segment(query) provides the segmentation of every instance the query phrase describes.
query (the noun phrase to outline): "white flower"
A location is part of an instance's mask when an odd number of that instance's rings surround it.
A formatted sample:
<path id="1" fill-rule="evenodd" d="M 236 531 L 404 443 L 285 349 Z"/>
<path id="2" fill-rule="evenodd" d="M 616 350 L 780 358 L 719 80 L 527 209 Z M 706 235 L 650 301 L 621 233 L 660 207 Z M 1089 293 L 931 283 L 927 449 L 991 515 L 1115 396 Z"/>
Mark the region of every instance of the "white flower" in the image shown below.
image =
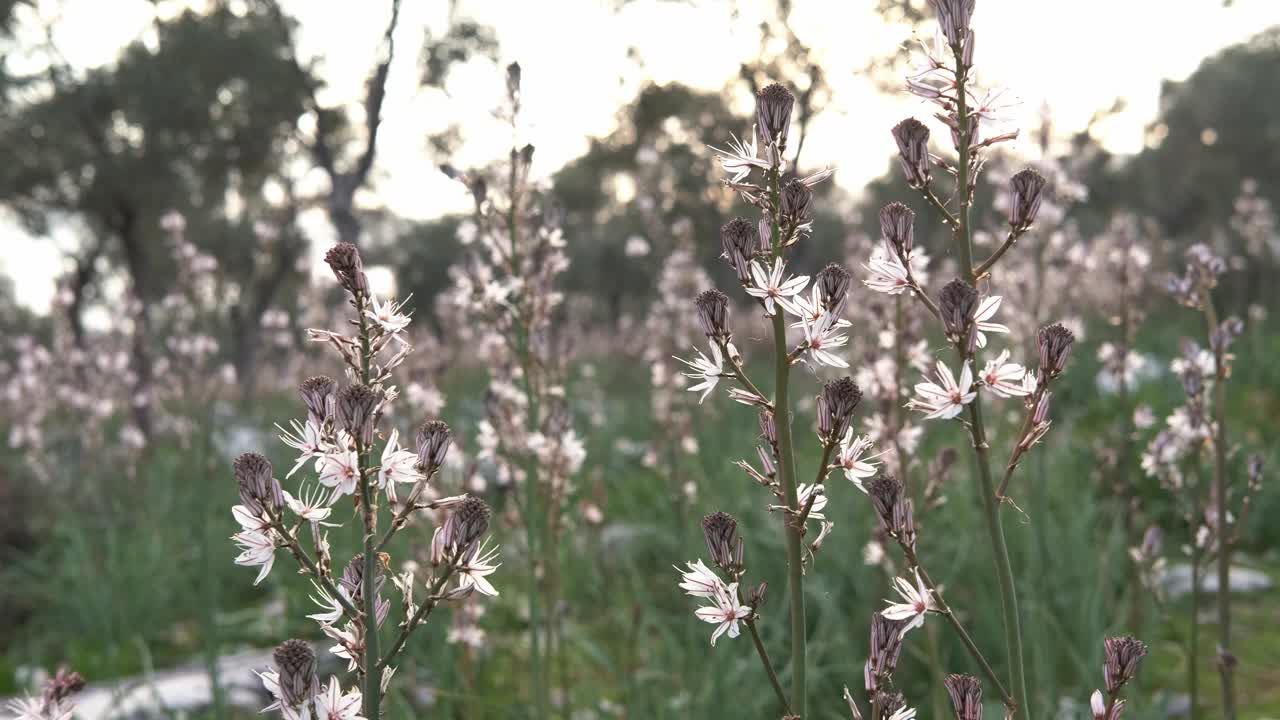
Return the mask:
<path id="1" fill-rule="evenodd" d="M 360 665 L 356 658 L 359 653 L 353 653 L 351 648 L 360 648 L 363 642 L 363 638 L 357 635 L 359 629 L 352 629 L 352 624 L 348 623 L 348 629 L 344 630 L 339 629 L 332 625 L 321 625 L 322 631 L 332 639 L 336 640 L 339 644 L 329 647 L 330 652 L 335 656 L 348 661 L 348 672 L 354 672 Z"/>
<path id="2" fill-rule="evenodd" d="M 378 479 L 378 488 L 388 487 L 393 483 L 415 483 L 421 477 L 416 466 L 418 458 L 417 454 L 400 448 L 398 444 L 398 430 L 393 429 L 384 448 L 381 458 Z"/>
<path id="3" fill-rule="evenodd" d="M 808 519 L 822 520 L 826 519 L 822 512 L 828 501 L 822 485 L 814 484 L 802 484 L 797 487 L 797 506 L 803 510 L 812 495 L 814 499 Z"/>
<path id="4" fill-rule="evenodd" d="M 240 525 L 244 531 L 262 531 L 266 530 L 270 527 L 270 523 L 263 517 L 253 515 L 245 505 L 234 505 L 232 509 L 233 516 Z"/>
<path id="5" fill-rule="evenodd" d="M 723 373 L 723 360 L 722 353 L 716 345 L 712 344 L 710 359 L 700 351 L 695 350 L 697 356 L 692 362 L 678 357 L 673 358 L 691 368 L 693 372 L 686 372 L 682 373 L 685 377 L 702 380 L 697 384 L 687 389 L 691 392 L 703 391 L 698 401 L 700 405 L 716 386 Z"/>
<path id="6" fill-rule="evenodd" d="M 285 477 L 290 477 L 309 460 L 315 458 L 320 458 L 332 449 L 322 439 L 321 431 L 310 421 L 301 425 L 297 420 L 290 420 L 292 433 L 276 424 L 277 429 L 282 433 L 279 437 L 284 443 L 300 452 L 300 456 L 293 467 Z"/>
<path id="7" fill-rule="evenodd" d="M 340 600 L 330 595 L 318 584 L 313 579 L 312 583 L 316 594 L 311 596 L 312 601 L 324 609 L 324 612 L 308 615 L 307 617 L 316 621 L 323 625 L 333 625 L 343 616 L 345 612 Z M 336 589 L 349 601 L 344 589 L 339 585 Z"/>
<path id="8" fill-rule="evenodd" d="M 391 299 L 380 304 L 376 298 L 371 298 L 372 308 L 364 310 L 364 314 L 373 320 L 387 332 L 393 334 L 401 332 L 410 324 L 410 318 L 401 312 L 406 301 L 396 304 Z"/>
<path id="9" fill-rule="evenodd" d="M 346 450 L 327 453 L 320 460 L 320 471 L 319 482 L 327 487 L 333 487 L 333 501 L 341 496 L 353 494 L 359 481 L 359 474 L 358 457 L 356 451 Z"/>
<path id="10" fill-rule="evenodd" d="M 752 261 L 750 269 L 754 287 L 746 289 L 747 293 L 762 300 L 765 306 L 766 314 L 770 316 L 775 315 L 775 301 L 800 294 L 809 282 L 809 276 L 794 276 L 783 282 L 784 264 L 782 258 L 778 256 L 775 260 L 771 270 L 764 264 L 759 261 Z"/>
<path id="11" fill-rule="evenodd" d="M 354 689 L 344 694 L 336 677 L 331 677 L 327 689 L 314 697 L 317 720 L 365 720 L 359 713 L 361 709 L 362 695 L 358 689 Z"/>
<path id="12" fill-rule="evenodd" d="M 329 506 L 332 499 L 316 485 L 309 493 L 304 484 L 300 489 L 298 496 L 294 496 L 287 491 L 282 492 L 287 505 L 298 516 L 313 523 L 318 523 L 333 526 L 332 524 L 320 522 L 330 516 L 332 510 Z"/>
<path id="13" fill-rule="evenodd" d="M 701 620 L 718 625 L 711 638 L 710 644 L 714 647 L 719 637 L 727 632 L 729 638 L 736 638 L 740 632 L 738 625 L 740 620 L 750 619 L 752 612 L 751 607 L 740 605 L 737 599 L 737 582 L 726 586 L 720 586 L 708 597 L 715 603 L 711 606 L 699 607 L 694 614 Z"/>
<path id="14" fill-rule="evenodd" d="M 879 455 L 870 455 L 864 459 L 864 454 L 873 447 L 871 440 L 867 435 L 854 436 L 853 428 L 849 428 L 841 441 L 837 458 L 836 465 L 843 469 L 846 478 L 865 493 L 862 481 L 875 475 L 876 471 L 876 464 L 867 461 Z"/>
<path id="15" fill-rule="evenodd" d="M 896 711 L 885 720 L 914 720 L 916 717 L 916 709 L 907 707 L 904 706 Z"/>
<path id="16" fill-rule="evenodd" d="M 877 292 L 895 295 L 912 288 L 908 271 L 897 255 L 888 253 L 882 247 L 878 247 L 873 250 L 869 262 L 862 266 L 872 275 L 863 281 L 866 286 Z"/>
<path id="17" fill-rule="evenodd" d="M 964 362 L 958 385 L 952 373 L 943 361 L 938 360 L 935 373 L 939 383 L 926 382 L 915 385 L 916 397 L 909 402 L 908 406 L 926 413 L 926 419 L 949 419 L 958 416 L 965 405 L 972 401 L 978 394 L 972 389 L 973 381 L 972 370 L 968 360 Z"/>
<path id="18" fill-rule="evenodd" d="M 1091 710 L 1094 718 L 1105 718 L 1106 714 L 1106 702 L 1101 691 L 1096 689 L 1091 696 Z"/>
<path id="19" fill-rule="evenodd" d="M 715 152 L 721 165 L 731 176 L 729 182 L 734 183 L 739 183 L 750 175 L 753 168 L 768 170 L 771 166 L 770 162 L 766 159 L 757 156 L 758 151 L 754 128 L 747 142 L 741 142 L 732 132 L 728 150 L 709 146 L 711 150 Z"/>
<path id="20" fill-rule="evenodd" d="M 43 697 L 29 697 L 11 700 L 6 705 L 7 710 L 13 713 L 13 720 L 72 720 L 75 709 L 74 704 L 68 701 L 47 700 Z"/>
<path id="21" fill-rule="evenodd" d="M 475 591 L 487 596 L 494 597 L 499 596 L 499 591 L 485 578 L 499 568 L 502 563 L 494 563 L 498 556 L 498 547 L 489 547 L 489 540 L 487 539 L 473 550 L 473 554 L 458 567 L 459 583 L 459 588 L 474 587 Z"/>
<path id="22" fill-rule="evenodd" d="M 260 566 L 262 567 L 253 584 L 258 585 L 269 573 L 273 565 L 276 546 L 274 537 L 268 532 L 246 530 L 232 536 L 233 540 L 240 545 L 242 551 L 235 559 L 235 564 L 243 566 Z"/>
<path id="23" fill-rule="evenodd" d="M 1034 391 L 1036 384 L 1035 376 L 1027 371 L 1025 367 L 1017 363 L 1007 362 L 1010 354 L 1006 348 L 995 359 L 988 362 L 984 368 L 979 378 L 980 382 L 999 397 L 1006 397 L 1025 396 Z"/>
<path id="24" fill-rule="evenodd" d="M 802 328 L 807 323 L 814 323 L 821 319 L 826 312 L 819 285 L 813 284 L 808 298 L 804 293 L 800 293 L 789 299 L 779 299 L 779 303 L 789 314 L 796 315 L 799 319 L 790 326 L 794 328 Z M 838 319 L 834 321 L 833 327 L 842 328 L 851 326 L 850 321 L 843 319 Z"/>
<path id="25" fill-rule="evenodd" d="M 886 600 L 889 606 L 880 613 L 886 618 L 892 620 L 911 620 L 908 624 L 902 628 L 902 635 L 912 629 L 923 625 L 925 616 L 928 612 L 937 610 L 930 592 L 921 579 L 918 570 L 915 573 L 915 586 L 903 578 L 895 578 L 895 590 L 905 602 L 897 603 Z"/>
<path id="26" fill-rule="evenodd" d="M 804 347 L 809 356 L 818 364 L 841 368 L 848 368 L 848 362 L 829 352 L 830 348 L 842 347 L 848 343 L 848 336 L 835 334 L 839 326 L 834 321 L 834 317 L 828 313 L 823 313 L 815 323 L 805 322 L 803 326 L 805 338 Z"/>
<path id="27" fill-rule="evenodd" d="M 1011 331 L 1006 325 L 990 322 L 1001 305 L 1002 296 L 988 296 L 981 301 L 975 312 L 974 318 L 976 326 L 976 343 L 978 348 L 985 348 L 987 341 L 984 332 L 1007 334 Z"/>
<path id="28" fill-rule="evenodd" d="M 700 560 L 690 563 L 686 563 L 689 571 L 680 571 L 682 578 L 679 586 L 690 596 L 710 598 L 714 596 L 716 592 L 725 587 L 723 581 Z"/>

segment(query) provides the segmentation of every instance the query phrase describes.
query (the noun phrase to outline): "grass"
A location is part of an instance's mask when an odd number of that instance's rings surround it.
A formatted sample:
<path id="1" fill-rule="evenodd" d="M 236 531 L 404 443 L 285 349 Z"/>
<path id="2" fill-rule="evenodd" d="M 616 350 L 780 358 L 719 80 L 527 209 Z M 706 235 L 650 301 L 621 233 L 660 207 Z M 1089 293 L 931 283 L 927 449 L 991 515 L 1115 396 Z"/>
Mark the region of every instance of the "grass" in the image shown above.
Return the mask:
<path id="1" fill-rule="evenodd" d="M 604 507 L 604 525 L 581 524 L 559 551 L 564 573 L 564 642 L 549 675 L 556 697 L 583 716 L 686 717 L 777 716 L 776 703 L 745 637 L 708 648 L 709 627 L 693 618 L 694 602 L 678 593 L 672 564 L 705 555 L 697 522 L 702 514 L 719 509 L 737 514 L 746 537 L 749 579 L 771 585 L 760 628 L 785 684 L 789 682 L 781 519 L 764 510 L 764 497 L 730 462 L 752 454 L 753 414 L 723 400 L 700 415 L 697 453 L 677 459 L 697 493 L 689 500 L 665 470 L 648 468 L 624 440 L 639 442 L 651 436 L 647 393 L 630 365 L 597 366 L 595 381 L 608 391 L 585 393 L 597 407 L 582 410 L 590 457 L 575 492 Z M 253 571 L 233 566 L 230 457 L 236 451 L 221 432 L 190 448 L 156 447 L 138 478 L 125 479 L 104 468 L 82 468 L 73 478 L 76 497 L 55 508 L 33 551 L 3 558 L 4 616 L 21 619 L 0 630 L 0 695 L 14 692 L 18 666 L 70 664 L 96 682 L 249 647 L 268 647 L 291 635 L 320 640 L 313 624 L 302 618 L 307 586 L 282 553 L 273 576 L 254 589 Z M 1028 670 L 1037 717 L 1048 717 L 1067 697 L 1083 703 L 1101 680 L 1101 637 L 1128 632 L 1150 639 L 1153 651 L 1125 717 L 1159 717 L 1158 696 L 1181 687 L 1186 665 L 1178 640 L 1186 625 L 1185 607 L 1145 608 L 1145 627 L 1125 627 L 1129 604 L 1121 517 L 1094 482 L 1094 442 L 1104 440 L 1119 410 L 1114 399 L 1092 391 L 1093 349 L 1082 347 L 1054 404 L 1062 416 L 1047 446 L 1033 451 L 1011 488 L 1027 516 L 1004 511 L 1024 612 Z M 504 546 L 504 567 L 493 578 L 503 595 L 485 606 L 486 645 L 477 652 L 444 641 L 450 615 L 444 612 L 414 642 L 397 675 L 406 691 L 390 701 L 387 718 L 413 718 L 427 709 L 415 687 L 431 687 L 435 717 L 520 718 L 527 691 L 527 627 L 518 530 L 498 521 L 493 531 Z M 811 718 L 845 718 L 840 687 L 860 688 L 869 617 L 888 594 L 888 577 L 862 562 L 862 549 L 874 520 L 860 492 L 834 477 L 827 513 L 838 524 L 809 578 Z M 992 561 L 983 541 L 971 469 L 961 466 L 950 484 L 946 506 L 920 518 L 922 559 L 1000 672 L 1004 671 Z M 1275 621 L 1276 591 L 1237 601 L 1241 718 L 1280 714 L 1280 626 Z M 1276 457 L 1274 424 L 1280 369 L 1258 360 L 1280 350 L 1280 335 L 1258 335 L 1244 342 L 1230 413 L 1246 442 Z M 265 429 L 296 411 L 290 398 L 270 398 L 230 421 L 221 413 L 212 425 L 263 429 L 254 449 L 266 449 L 279 464 L 289 460 Z M 897 678 L 925 716 L 932 716 L 926 633 L 911 634 Z M 482 413 L 480 376 L 460 372 L 449 381 L 447 419 L 465 435 Z M 1280 503 L 1274 484 L 1257 507 L 1246 551 L 1276 576 L 1275 530 L 1261 520 Z M 939 657 L 948 672 L 977 672 L 948 628 L 936 622 Z M 961 427 L 930 426 L 922 459 L 945 445 L 965 449 Z M 1178 397 L 1168 381 L 1145 385 L 1140 396 L 1162 416 Z M 815 472 L 808 415 L 796 422 L 802 480 Z M 1144 347 L 1167 354 L 1181 329 L 1164 324 L 1142 339 Z M 1211 627 L 1206 625 L 1202 671 L 1205 699 L 1215 697 Z M 996 423 L 995 453 L 1000 458 L 1011 429 Z M 1153 517 L 1162 514 L 1159 492 L 1144 485 Z M 353 546 L 345 529 L 333 537 L 334 550 Z M 416 542 L 425 547 L 428 530 L 417 529 Z"/>

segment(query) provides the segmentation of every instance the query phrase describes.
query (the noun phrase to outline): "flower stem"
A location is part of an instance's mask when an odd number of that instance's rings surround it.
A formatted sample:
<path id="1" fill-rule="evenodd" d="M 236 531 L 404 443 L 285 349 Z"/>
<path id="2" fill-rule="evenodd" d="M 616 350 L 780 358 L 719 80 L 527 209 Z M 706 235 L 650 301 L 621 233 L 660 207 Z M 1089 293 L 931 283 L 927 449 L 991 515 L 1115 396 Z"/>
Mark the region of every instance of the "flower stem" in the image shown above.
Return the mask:
<path id="1" fill-rule="evenodd" d="M 433 584 L 424 603 L 407 623 L 396 640 L 388 650 L 386 656 L 376 663 L 376 667 L 379 671 L 389 665 L 403 649 L 410 635 L 417 626 L 427 619 L 439 601 L 441 591 L 455 570 L 456 562 L 450 562 Z"/>
<path id="2" fill-rule="evenodd" d="M 1227 370 L 1225 364 L 1225 342 L 1214 350 L 1215 370 L 1214 399 L 1215 435 L 1212 442 L 1214 455 L 1213 499 L 1216 504 L 1218 549 L 1217 558 L 1218 583 L 1217 596 L 1217 610 L 1219 630 L 1218 665 L 1220 674 L 1224 720 L 1235 720 L 1235 704 L 1233 674 L 1234 659 L 1231 655 L 1230 565 L 1232 536 L 1228 509 L 1226 399 Z M 1216 309 L 1211 297 L 1206 293 L 1204 309 L 1211 344 L 1219 326 Z"/>
<path id="3" fill-rule="evenodd" d="M 784 514 L 784 527 L 788 565 L 788 580 L 790 599 L 792 662 L 792 684 L 791 701 L 793 714 L 804 717 L 806 710 L 806 655 L 807 627 L 803 586 L 803 574 L 801 534 L 804 528 L 795 526 L 792 513 L 799 510 L 789 402 L 789 381 L 790 361 L 786 333 L 786 320 L 780 308 L 772 318 L 774 338 L 775 380 L 774 414 L 777 428 L 779 474 L 786 504 L 791 512 Z M 779 191 L 779 172 L 775 169 L 769 172 L 769 192 L 774 210 L 772 220 L 773 253 L 776 258 L 782 254 L 782 238 L 777 214 Z"/>
<path id="4" fill-rule="evenodd" d="M 371 720 L 380 720 L 381 684 L 378 670 L 379 646 L 377 611 L 377 587 L 378 555 L 376 547 L 376 511 L 374 494 L 369 471 L 369 448 L 362 438 L 357 437 L 356 443 L 360 497 L 363 514 L 364 535 L 362 607 L 365 627 L 363 716 Z M 358 317 L 361 352 L 360 382 L 368 384 L 370 380 L 371 346 L 369 329 L 364 310 L 366 299 L 361 294 L 352 298 Z"/>
<path id="5" fill-rule="evenodd" d="M 1008 659 L 1011 669 L 1011 687 L 1016 705 L 1023 707 L 1023 717 L 1029 717 L 1028 707 L 1030 702 L 1025 679 L 1020 620 L 1013 574 L 999 509 L 1000 503 L 995 490 L 979 395 L 969 405 L 970 430 L 977 459 L 982 505 L 994 556 L 1000 593 Z M 961 264 L 971 284 L 976 284 L 978 275 L 975 270 L 971 240 L 970 206 L 973 190 L 970 175 L 970 120 L 967 104 L 967 68 L 962 47 L 953 46 L 957 90 L 958 148 L 958 173 L 959 203 L 958 224 L 954 226 L 956 245 Z M 1016 711 L 1010 710 L 1009 718 L 1016 718 Z M 966 353 L 961 349 L 962 358 Z"/>
<path id="6" fill-rule="evenodd" d="M 790 715 L 790 706 L 767 652 L 761 640 L 754 620 L 750 619 L 745 621 L 752 637 L 753 642 L 772 686 L 782 706 L 784 715 Z"/>

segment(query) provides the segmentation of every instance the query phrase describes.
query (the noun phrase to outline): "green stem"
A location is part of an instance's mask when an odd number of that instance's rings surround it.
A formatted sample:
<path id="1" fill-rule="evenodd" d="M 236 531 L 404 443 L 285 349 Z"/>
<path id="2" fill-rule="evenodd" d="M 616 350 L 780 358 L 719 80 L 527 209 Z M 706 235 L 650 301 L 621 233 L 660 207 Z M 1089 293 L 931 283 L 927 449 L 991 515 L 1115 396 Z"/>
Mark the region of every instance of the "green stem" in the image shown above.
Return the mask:
<path id="1" fill-rule="evenodd" d="M 774 413 L 778 436 L 779 472 L 785 503 L 791 512 L 784 513 L 791 623 L 792 667 L 791 707 L 794 714 L 804 718 L 806 710 L 806 655 L 807 627 L 803 586 L 802 527 L 796 527 L 792 514 L 799 509 L 789 401 L 789 377 L 790 365 L 784 313 L 778 307 L 772 319 L 774 340 L 775 376 Z M 775 214 L 772 219 L 773 254 L 776 258 L 782 254 L 782 242 L 780 224 L 776 215 L 779 192 L 779 174 L 776 169 L 769 172 L 769 191 Z"/>
<path id="2" fill-rule="evenodd" d="M 1189 712 L 1190 720 L 1198 720 L 1199 690 L 1198 656 L 1199 652 L 1199 615 L 1201 597 L 1200 552 L 1195 542 L 1193 529 L 1191 568 L 1191 592 L 1190 623 L 1188 645 L 1188 678 Z"/>
<path id="3" fill-rule="evenodd" d="M 1226 383 L 1227 377 L 1223 347 L 1214 351 L 1215 366 L 1214 411 L 1216 430 L 1213 442 L 1214 461 L 1213 496 L 1216 500 L 1218 553 L 1217 558 L 1218 583 L 1217 598 L 1217 610 L 1219 630 L 1218 665 L 1220 674 L 1224 720 L 1235 720 L 1235 704 L 1231 647 L 1230 564 L 1232 536 L 1229 525 L 1227 487 Z M 1205 313 L 1210 339 L 1219 327 L 1217 312 L 1211 297 L 1205 296 Z"/>
<path id="4" fill-rule="evenodd" d="M 1011 689 L 1024 717 L 1030 716 L 1027 710 L 1030 701 L 1025 678 L 1020 620 L 1013 574 L 999 509 L 1000 504 L 995 490 L 979 395 L 969 405 L 970 430 L 977 459 L 983 508 L 996 566 L 1006 640 L 1008 659 L 1011 669 Z M 959 198 L 960 204 L 958 223 L 955 227 L 955 239 L 962 266 L 971 284 L 976 284 L 978 275 L 975 270 L 971 240 L 970 206 L 971 202 L 969 122 L 966 93 L 967 69 L 962 46 L 953 48 L 957 85 L 957 118 L 959 122 L 958 165 Z M 1011 708 L 1009 718 L 1016 717 L 1017 711 Z M 961 349 L 962 360 L 967 354 Z"/>
<path id="5" fill-rule="evenodd" d="M 754 619 L 749 619 L 744 622 L 749 629 L 754 645 L 761 660 L 767 675 L 778 699 L 782 706 L 784 715 L 790 715 L 789 703 L 778 677 L 760 637 Z"/>
<path id="6" fill-rule="evenodd" d="M 369 473 L 369 449 L 362 438 L 356 439 L 360 493 L 364 524 L 363 585 L 362 593 L 365 633 L 363 715 L 369 720 L 380 720 L 381 686 L 378 664 L 380 659 L 377 614 L 377 586 L 378 560 L 376 530 L 376 512 L 374 492 Z M 368 325 L 363 306 L 365 299 L 361 296 L 355 296 L 354 302 L 358 318 L 361 349 L 361 383 L 368 384 L 370 380 L 371 345 Z"/>

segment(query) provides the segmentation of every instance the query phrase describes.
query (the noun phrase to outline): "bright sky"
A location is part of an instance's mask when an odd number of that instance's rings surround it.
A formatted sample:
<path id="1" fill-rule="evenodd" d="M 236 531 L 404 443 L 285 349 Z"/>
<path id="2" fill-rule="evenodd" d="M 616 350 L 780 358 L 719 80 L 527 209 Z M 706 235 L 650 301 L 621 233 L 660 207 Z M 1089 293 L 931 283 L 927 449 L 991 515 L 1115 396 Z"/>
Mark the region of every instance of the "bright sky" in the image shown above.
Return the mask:
<path id="1" fill-rule="evenodd" d="M 757 52 L 759 19 L 772 13 L 769 0 L 692 0 L 635 0 L 616 11 L 615 0 L 459 1 L 457 13 L 497 28 L 503 62 L 498 68 L 484 61 L 455 69 L 446 94 L 418 88 L 420 47 L 426 27 L 442 34 L 448 22 L 450 0 L 406 0 L 396 38 L 398 55 L 391 71 L 376 169 L 376 193 L 363 200 L 406 217 L 427 218 L 466 207 L 459 186 L 443 177 L 425 158 L 425 135 L 460 122 L 468 135 L 457 165 L 480 164 L 509 147 L 510 135 L 489 113 L 504 93 L 503 64 L 517 59 L 523 67 L 524 126 L 521 141 L 537 145 L 535 174 L 545 176 L 586 149 L 589 137 L 607 134 L 615 127 L 617 111 L 645 81 L 678 82 L 713 91 L 733 81 L 740 63 Z M 1123 98 L 1128 108 L 1098 128 L 1100 139 L 1113 151 L 1131 153 L 1141 149 L 1144 127 L 1156 114 L 1161 79 L 1185 79 L 1205 56 L 1280 22 L 1280 1 L 1238 0 L 1228 9 L 1218 0 L 979 0 L 974 20 L 980 81 L 1007 87 L 1021 99 L 1019 127 L 1036 128 L 1043 104 L 1051 110 L 1060 136 L 1083 128 L 1097 110 Z M 858 70 L 909 38 L 905 29 L 886 26 L 874 12 L 875 0 L 794 0 L 793 29 L 818 55 L 833 89 L 832 104 L 814 123 L 806 149 L 806 162 L 835 165 L 837 181 L 854 193 L 883 170 L 892 147 L 887 128 L 909 114 L 925 115 L 926 109 L 907 95 L 882 96 Z M 386 20 L 385 2 L 350 3 L 285 0 L 286 9 L 301 21 L 302 55 L 322 58 L 322 72 L 329 85 L 323 102 L 359 99 Z M 50 18 L 62 7 L 55 38 L 70 63 L 86 67 L 111 63 L 121 46 L 147 32 L 154 10 L 147 0 L 43 0 L 40 12 Z M 0 221 L 7 251 L 0 259 L 0 270 L 12 276 L 20 302 L 39 310 L 46 308 L 67 247 L 76 241 L 68 229 L 54 239 L 30 237 L 8 222 Z M 329 229 L 320 217 L 306 223 L 319 244 L 328 240 Z M 162 13 L 192 3 L 160 3 Z M 750 99 L 742 88 L 737 101 L 749 109 Z"/>

